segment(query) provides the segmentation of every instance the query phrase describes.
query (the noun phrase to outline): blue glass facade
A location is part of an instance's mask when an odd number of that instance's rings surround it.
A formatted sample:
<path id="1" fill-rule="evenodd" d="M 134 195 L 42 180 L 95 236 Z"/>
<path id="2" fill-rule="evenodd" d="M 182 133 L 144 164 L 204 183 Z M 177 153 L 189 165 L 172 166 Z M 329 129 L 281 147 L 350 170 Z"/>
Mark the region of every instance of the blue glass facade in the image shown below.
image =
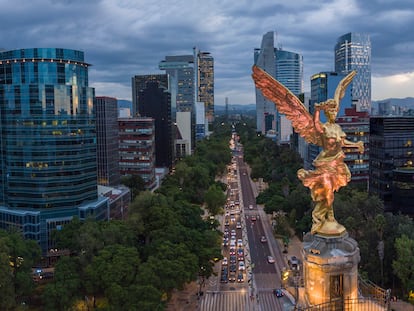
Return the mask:
<path id="1" fill-rule="evenodd" d="M 64 214 L 68 217 L 79 213 L 72 210 L 88 204 L 93 205 L 92 211 L 100 206 L 97 193 L 96 139 L 94 105 L 94 89 L 88 86 L 88 64 L 84 62 L 84 55 L 82 51 L 54 48 L 32 48 L 0 52 L 0 111 L 1 115 L 0 158 L 0 204 L 4 206 L 0 211 L 0 227 L 6 227 L 13 222 L 7 223 L 7 213 L 14 214 L 23 226 L 29 226 L 25 217 L 17 215 L 38 215 L 35 222 L 37 227 L 42 218 L 41 214 L 67 210 Z M 24 231 L 27 238 L 32 234 L 38 240 L 41 229 Z"/>
<path id="2" fill-rule="evenodd" d="M 360 33 L 348 33 L 340 37 L 339 37 L 335 46 L 335 72 L 345 75 L 353 70 L 357 70 L 357 75 L 354 77 L 351 88 L 351 94 L 352 100 L 356 105 L 357 111 L 366 111 L 370 112 L 371 106 L 371 44 L 369 35 Z"/>
<path id="3" fill-rule="evenodd" d="M 260 49 L 256 48 L 254 51 L 254 64 L 263 69 L 286 87 L 297 96 L 303 93 L 303 58 L 300 54 L 284 50 L 274 47 L 274 32 L 268 32 L 263 37 Z M 262 92 L 256 89 L 257 131 L 267 135 L 271 133 L 271 135 L 276 135 L 276 141 L 279 143 L 291 143 L 289 138 L 292 133 L 292 128 L 285 116 L 280 114 L 277 110 L 275 104 L 263 97 Z"/>

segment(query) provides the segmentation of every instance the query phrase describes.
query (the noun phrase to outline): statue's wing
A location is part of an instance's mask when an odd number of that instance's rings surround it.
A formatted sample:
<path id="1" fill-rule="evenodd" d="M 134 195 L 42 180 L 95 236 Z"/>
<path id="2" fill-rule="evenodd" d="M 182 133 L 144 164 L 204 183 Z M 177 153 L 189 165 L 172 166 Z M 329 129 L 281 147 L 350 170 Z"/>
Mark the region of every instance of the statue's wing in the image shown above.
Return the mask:
<path id="1" fill-rule="evenodd" d="M 313 118 L 301 101 L 288 89 L 270 75 L 260 68 L 256 66 L 253 66 L 253 72 L 252 76 L 257 88 L 260 89 L 264 97 L 273 102 L 276 106 L 279 113 L 284 114 L 288 120 L 290 120 L 295 131 L 309 143 L 321 145 L 320 135 L 317 132 L 315 128 Z"/>
<path id="2" fill-rule="evenodd" d="M 334 99 L 337 105 L 339 106 L 341 100 L 344 96 L 346 91 L 347 86 L 348 86 L 357 72 L 354 70 L 353 70 L 345 77 L 340 81 L 337 87 L 335 92 Z"/>

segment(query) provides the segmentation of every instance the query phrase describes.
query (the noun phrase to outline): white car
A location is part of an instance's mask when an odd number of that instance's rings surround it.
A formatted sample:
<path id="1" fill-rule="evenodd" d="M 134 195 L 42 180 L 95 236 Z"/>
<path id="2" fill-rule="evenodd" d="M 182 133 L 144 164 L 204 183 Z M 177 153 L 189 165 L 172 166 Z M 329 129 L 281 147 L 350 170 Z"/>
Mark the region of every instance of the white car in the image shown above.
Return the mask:
<path id="1" fill-rule="evenodd" d="M 267 256 L 267 259 L 268 263 L 272 264 L 275 263 L 275 259 L 271 256 Z"/>
<path id="2" fill-rule="evenodd" d="M 238 247 L 242 247 L 243 246 L 243 242 L 242 239 L 238 239 L 237 241 L 237 245 Z"/>
<path id="3" fill-rule="evenodd" d="M 239 271 L 244 271 L 245 269 L 245 265 L 244 261 L 239 261 L 238 268 Z"/>

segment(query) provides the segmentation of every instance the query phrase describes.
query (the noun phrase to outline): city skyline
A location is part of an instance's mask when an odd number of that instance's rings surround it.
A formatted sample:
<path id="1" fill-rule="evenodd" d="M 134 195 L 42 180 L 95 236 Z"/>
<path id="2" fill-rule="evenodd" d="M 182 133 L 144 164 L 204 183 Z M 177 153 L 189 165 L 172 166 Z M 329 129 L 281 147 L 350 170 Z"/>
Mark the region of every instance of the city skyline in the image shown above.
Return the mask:
<path id="1" fill-rule="evenodd" d="M 193 47 L 210 52 L 215 61 L 215 105 L 224 105 L 227 96 L 229 104 L 251 104 L 255 102 L 254 84 L 251 79 L 251 69 L 254 49 L 259 48 L 262 37 L 268 31 L 276 31 L 275 45 L 304 56 L 304 92 L 310 92 L 310 78 L 314 73 L 334 70 L 334 47 L 338 37 L 349 32 L 368 33 L 372 43 L 372 100 L 414 96 L 410 88 L 414 82 L 414 68 L 410 68 L 414 47 L 412 34 L 402 30 L 411 29 L 413 25 L 414 5 L 404 0 L 395 1 L 389 4 L 380 0 L 369 2 L 358 0 L 319 1 L 312 3 L 297 1 L 290 3 L 268 0 L 257 3 L 212 0 L 207 3 L 179 0 L 172 3 L 165 1 L 120 1 L 37 0 L 32 2 L 18 0 L 12 3 L 3 2 L 0 15 L 4 23 L 0 33 L 4 39 L 0 48 L 7 50 L 40 47 L 72 48 L 83 51 L 86 56 L 85 62 L 90 63 L 89 84 L 96 89 L 96 96 L 107 96 L 128 100 L 132 99 L 131 78 L 135 75 L 161 73 L 157 65 L 168 55 L 180 55 L 191 54 Z"/>

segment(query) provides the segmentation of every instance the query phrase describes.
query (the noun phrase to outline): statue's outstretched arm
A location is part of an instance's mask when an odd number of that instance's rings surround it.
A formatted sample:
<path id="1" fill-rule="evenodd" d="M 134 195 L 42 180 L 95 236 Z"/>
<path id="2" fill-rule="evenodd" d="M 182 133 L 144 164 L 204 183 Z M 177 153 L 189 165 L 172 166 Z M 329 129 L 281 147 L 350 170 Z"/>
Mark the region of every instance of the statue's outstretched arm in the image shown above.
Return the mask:
<path id="1" fill-rule="evenodd" d="M 364 151 L 364 143 L 361 141 L 356 142 L 352 142 L 346 139 L 343 139 L 342 144 L 343 147 L 352 148 L 357 148 L 360 153 L 363 153 Z"/>

